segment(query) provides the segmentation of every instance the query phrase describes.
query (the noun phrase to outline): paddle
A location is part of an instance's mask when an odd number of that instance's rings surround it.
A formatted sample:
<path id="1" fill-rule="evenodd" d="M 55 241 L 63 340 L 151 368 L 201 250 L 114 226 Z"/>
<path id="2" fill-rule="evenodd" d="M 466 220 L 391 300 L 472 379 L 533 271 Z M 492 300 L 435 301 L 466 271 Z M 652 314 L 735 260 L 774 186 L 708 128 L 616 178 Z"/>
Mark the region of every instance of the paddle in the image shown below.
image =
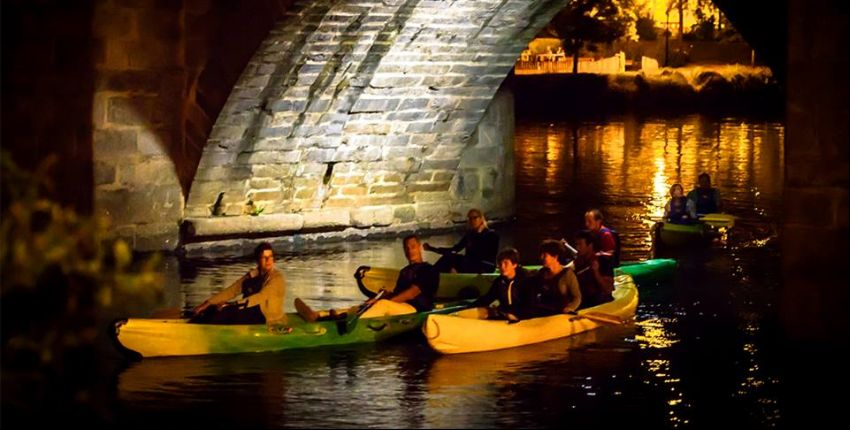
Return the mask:
<path id="1" fill-rule="evenodd" d="M 575 256 L 579 255 L 578 254 L 578 251 L 567 242 L 567 240 L 562 238 L 561 240 L 562 242 L 569 251 Z"/>
<path id="2" fill-rule="evenodd" d="M 340 334 L 345 334 L 350 332 L 353 330 L 361 316 L 379 300 L 387 292 L 383 288 L 377 292 L 374 297 L 361 304 L 357 312 L 347 316 L 345 319 L 338 322 L 337 327 Z"/>
<path id="3" fill-rule="evenodd" d="M 714 227 L 733 227 L 735 223 L 736 218 L 734 215 L 723 213 L 710 213 L 708 214 L 697 215 L 699 221 Z M 646 217 L 645 219 L 648 221 L 660 223 L 664 223 L 668 222 L 664 217 Z"/>
<path id="4" fill-rule="evenodd" d="M 442 256 L 459 256 L 463 257 L 464 255 L 449 249 L 434 247 L 429 245 L 423 249 L 426 249 L 424 250 L 436 253 Z M 496 265 L 492 262 L 484 260 L 480 260 L 481 263 L 488 266 L 492 266 L 495 271 Z"/>
<path id="5" fill-rule="evenodd" d="M 583 318 L 591 320 L 591 321 L 609 324 L 621 325 L 626 324 L 625 320 L 618 316 L 614 315 L 597 312 L 584 312 L 576 314 L 576 318 Z"/>
<path id="6" fill-rule="evenodd" d="M 734 215 L 722 213 L 708 213 L 710 214 L 698 215 L 699 220 L 714 227 L 733 227 L 735 222 L 736 217 Z"/>

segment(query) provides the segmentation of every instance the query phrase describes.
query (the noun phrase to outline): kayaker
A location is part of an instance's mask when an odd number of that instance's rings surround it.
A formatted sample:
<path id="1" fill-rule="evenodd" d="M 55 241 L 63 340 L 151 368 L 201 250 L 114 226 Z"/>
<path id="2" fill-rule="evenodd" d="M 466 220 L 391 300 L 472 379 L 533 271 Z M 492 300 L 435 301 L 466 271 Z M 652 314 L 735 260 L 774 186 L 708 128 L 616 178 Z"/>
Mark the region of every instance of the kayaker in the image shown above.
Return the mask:
<path id="1" fill-rule="evenodd" d="M 595 234 L 597 242 L 594 247 L 598 256 L 610 259 L 612 267 L 618 267 L 620 259 L 620 246 L 618 233 L 614 230 L 604 225 L 604 218 L 600 210 L 596 209 L 590 209 L 585 214 L 585 224 L 586 228 Z"/>
<path id="2" fill-rule="evenodd" d="M 499 245 L 499 234 L 489 228 L 483 213 L 477 209 L 470 209 L 467 214 L 468 231 L 458 243 L 449 248 L 435 247 L 427 243 L 423 244 L 425 250 L 441 254 L 443 256 L 434 264 L 438 271 L 444 273 L 489 273 L 495 270 L 495 261 Z M 464 249 L 464 255 L 457 254 Z"/>
<path id="3" fill-rule="evenodd" d="M 719 212 L 721 209 L 721 200 L 719 190 L 711 186 L 711 179 L 708 173 L 703 172 L 698 177 L 698 186 L 688 193 L 687 199 L 691 201 L 695 210 L 697 216 Z"/>
<path id="4" fill-rule="evenodd" d="M 547 239 L 540 245 L 540 258 L 543 266 L 534 276 L 529 285 L 529 297 L 526 310 L 522 313 L 528 317 L 535 317 L 546 316 L 564 313 L 573 313 L 580 306 L 582 298 L 577 278 L 572 268 L 562 266 L 559 260 L 566 251 L 564 244 L 560 241 Z"/>
<path id="5" fill-rule="evenodd" d="M 288 332 L 286 315 L 283 310 L 285 294 L 285 280 L 282 272 L 275 267 L 273 247 L 268 243 L 263 241 L 254 249 L 254 257 L 257 267 L 250 270 L 228 287 L 209 298 L 195 308 L 189 323 L 214 324 L 261 324 L 266 323 L 271 331 Z M 241 299 L 232 303 L 227 302 L 240 295 Z"/>
<path id="6" fill-rule="evenodd" d="M 697 218 L 693 202 L 684 196 L 683 186 L 677 183 L 671 186 L 670 191 L 671 197 L 665 205 L 664 212 L 664 221 L 679 224 L 689 224 L 695 222 Z"/>
<path id="7" fill-rule="evenodd" d="M 574 268 L 578 281 L 581 294 L 581 308 L 596 306 L 613 300 L 612 293 L 614 289 L 613 268 L 607 258 L 600 259 L 596 254 L 594 247 L 595 238 L 593 233 L 589 230 L 581 230 L 576 234 L 575 242 L 578 253 L 574 261 Z"/>
<path id="8" fill-rule="evenodd" d="M 422 256 L 422 245 L 417 235 L 408 235 L 403 240 L 404 251 L 409 264 L 400 271 L 393 292 L 385 295 L 380 300 L 370 299 L 363 304 L 370 307 L 359 318 L 366 318 L 407 314 L 432 310 L 439 281 L 439 273 L 434 266 L 424 260 Z M 357 312 L 360 306 L 340 311 L 332 310 L 314 311 L 299 298 L 295 298 L 295 307 L 301 317 L 306 321 L 311 322 L 321 319 L 334 319 L 346 317 L 349 312 Z"/>
<path id="9" fill-rule="evenodd" d="M 492 283 L 488 293 L 480 297 L 473 303 L 472 307 L 479 307 L 481 317 L 492 319 L 506 319 L 510 321 L 518 321 L 524 304 L 526 284 L 530 276 L 528 272 L 519 265 L 519 252 L 514 248 L 506 248 L 499 253 L 496 259 L 500 274 Z M 495 307 L 489 306 L 498 300 L 499 304 Z"/>

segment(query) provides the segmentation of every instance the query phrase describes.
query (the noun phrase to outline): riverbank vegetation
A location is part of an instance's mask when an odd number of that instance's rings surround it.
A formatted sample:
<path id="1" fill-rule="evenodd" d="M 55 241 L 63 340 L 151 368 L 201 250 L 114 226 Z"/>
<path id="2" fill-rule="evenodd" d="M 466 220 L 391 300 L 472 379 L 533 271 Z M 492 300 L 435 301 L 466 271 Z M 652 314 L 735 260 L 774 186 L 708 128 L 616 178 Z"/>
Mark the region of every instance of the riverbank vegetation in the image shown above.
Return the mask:
<path id="1" fill-rule="evenodd" d="M 19 169 L 5 151 L 2 155 L 2 221 L 0 227 L 0 301 L 2 305 L 2 412 L 4 425 L 25 422 L 29 425 L 51 422 L 59 417 L 66 422 L 81 420 L 88 422 L 108 421 L 110 413 L 103 399 L 109 397 L 102 383 L 106 357 L 102 353 L 109 321 L 117 316 L 137 312 L 161 299 L 163 281 L 157 255 L 135 258 L 127 242 L 109 239 L 107 222 L 102 218 L 82 215 L 45 197 L 56 186 L 47 179 L 56 157 L 48 157 L 34 173 Z"/>

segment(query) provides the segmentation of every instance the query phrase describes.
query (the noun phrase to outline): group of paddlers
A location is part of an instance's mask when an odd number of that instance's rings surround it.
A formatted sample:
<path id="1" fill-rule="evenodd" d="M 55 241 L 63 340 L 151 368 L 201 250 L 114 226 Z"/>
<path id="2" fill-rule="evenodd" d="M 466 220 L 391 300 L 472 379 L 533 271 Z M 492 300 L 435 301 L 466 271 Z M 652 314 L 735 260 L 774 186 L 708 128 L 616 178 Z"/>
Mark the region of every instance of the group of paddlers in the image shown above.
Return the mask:
<path id="1" fill-rule="evenodd" d="M 362 304 L 348 309 L 313 310 L 298 297 L 293 302 L 299 315 L 308 322 L 325 319 L 340 319 L 356 315 L 361 318 L 406 314 L 433 310 L 441 273 L 488 273 L 497 268 L 500 272 L 488 292 L 475 300 L 472 306 L 479 307 L 481 318 L 504 319 L 512 321 L 564 313 L 574 313 L 577 309 L 593 306 L 613 300 L 613 270 L 619 263 L 619 241 L 615 231 L 605 226 L 602 213 L 594 208 L 585 213 L 585 228 L 576 234 L 573 248 L 564 240 L 546 239 L 539 246 L 539 256 L 542 267 L 534 273 L 520 266 L 520 253 L 514 248 L 499 249 L 499 235 L 489 227 L 483 213 L 476 208 L 467 212 L 468 231 L 457 244 L 449 248 L 435 247 L 421 242 L 417 235 L 406 236 L 402 241 L 405 255 L 409 264 L 400 271 L 392 293 L 382 291 Z M 262 243 L 255 248 L 254 257 L 257 265 L 231 285 L 194 308 L 189 322 L 215 324 L 267 324 L 271 332 L 288 333 L 287 318 L 283 310 L 286 289 L 283 274 L 274 264 L 274 253 L 270 244 Z M 423 250 L 442 254 L 434 266 L 423 259 Z M 566 264 L 569 249 L 574 256 L 571 264 Z M 240 295 L 241 299 L 229 303 Z"/>
<path id="2" fill-rule="evenodd" d="M 676 224 L 689 224 L 698 222 L 698 217 L 702 215 L 719 212 L 721 208 L 721 201 L 719 191 L 711 186 L 711 180 L 708 173 L 701 173 L 698 177 L 698 185 L 685 196 L 683 186 L 678 183 L 672 185 L 670 191 L 671 197 L 666 204 L 664 210 L 664 221 Z"/>

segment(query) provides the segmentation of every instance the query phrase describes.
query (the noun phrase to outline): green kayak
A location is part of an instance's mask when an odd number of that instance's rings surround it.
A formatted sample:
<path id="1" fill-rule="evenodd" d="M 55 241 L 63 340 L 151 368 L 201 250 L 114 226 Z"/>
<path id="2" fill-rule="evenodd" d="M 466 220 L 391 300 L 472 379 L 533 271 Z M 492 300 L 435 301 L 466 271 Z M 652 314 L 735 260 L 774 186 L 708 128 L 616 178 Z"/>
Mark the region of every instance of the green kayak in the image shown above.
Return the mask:
<path id="1" fill-rule="evenodd" d="M 450 300 L 474 298 L 487 292 L 498 273 L 494 272 L 481 274 L 463 273 L 441 273 L 439 285 L 436 296 L 437 300 Z M 654 259 L 637 262 L 625 262 L 619 267 L 615 269 L 615 275 L 622 274 L 630 274 L 638 285 L 645 286 L 654 285 L 672 278 L 678 262 L 674 259 Z M 372 297 L 382 288 L 390 292 L 394 289 L 399 269 L 379 267 L 360 266 L 355 273 L 360 291 L 367 297 Z M 530 270 L 538 270 L 541 266 L 525 266 Z"/>
<path id="2" fill-rule="evenodd" d="M 704 223 L 686 224 L 662 223 L 658 228 L 658 239 L 663 245 L 670 246 L 679 246 L 703 244 L 709 243 L 715 234 L 715 230 L 709 225 Z"/>
<path id="3" fill-rule="evenodd" d="M 689 224 L 681 224 L 659 221 L 654 228 L 655 238 L 661 245 L 674 247 L 706 245 L 711 243 L 713 239 L 721 237 L 726 230 L 734 226 L 736 217 L 730 214 L 718 213 L 712 213 L 699 216 L 701 221 Z"/>
<path id="4" fill-rule="evenodd" d="M 289 325 L 293 330 L 288 333 L 271 333 L 265 325 L 231 325 L 193 324 L 184 319 L 140 319 L 134 318 L 118 320 L 114 324 L 113 336 L 122 351 L 136 357 L 176 356 L 277 351 L 281 350 L 361 343 L 378 342 L 418 329 L 431 313 L 452 313 L 464 308 L 468 302 L 457 302 L 448 304 L 438 304 L 433 311 L 394 316 L 361 319 L 352 327 L 344 327 L 346 321 L 322 321 L 308 323 L 295 313 L 288 314 Z"/>

